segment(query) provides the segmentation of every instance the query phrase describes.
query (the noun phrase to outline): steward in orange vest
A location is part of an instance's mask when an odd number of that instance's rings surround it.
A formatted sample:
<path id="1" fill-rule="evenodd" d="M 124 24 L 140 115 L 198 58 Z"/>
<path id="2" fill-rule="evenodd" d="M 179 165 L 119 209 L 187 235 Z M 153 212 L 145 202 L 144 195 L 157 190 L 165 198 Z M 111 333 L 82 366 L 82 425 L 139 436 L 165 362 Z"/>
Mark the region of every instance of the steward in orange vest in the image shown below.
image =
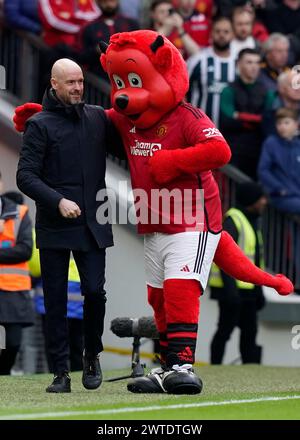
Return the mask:
<path id="1" fill-rule="evenodd" d="M 9 374 L 14 362 L 21 343 L 22 327 L 32 325 L 33 321 L 33 313 L 32 302 L 29 293 L 31 286 L 31 282 L 28 263 L 32 252 L 32 227 L 28 212 L 27 206 L 23 205 L 19 205 L 7 198 L 0 196 L 0 325 L 5 328 L 6 336 L 6 348 L 0 353 L 0 374 Z"/>

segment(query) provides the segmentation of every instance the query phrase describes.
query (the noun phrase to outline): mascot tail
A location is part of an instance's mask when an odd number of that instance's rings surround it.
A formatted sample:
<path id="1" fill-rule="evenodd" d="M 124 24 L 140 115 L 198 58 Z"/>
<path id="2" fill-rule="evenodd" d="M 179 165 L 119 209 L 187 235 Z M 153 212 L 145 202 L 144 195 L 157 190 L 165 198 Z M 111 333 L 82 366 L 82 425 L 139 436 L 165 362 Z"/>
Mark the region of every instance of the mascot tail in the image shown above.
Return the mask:
<path id="1" fill-rule="evenodd" d="M 288 295 L 294 291 L 294 287 L 292 283 L 288 278 L 281 274 L 278 274 L 274 276 L 261 270 L 248 259 L 230 235 L 225 231 L 223 231 L 214 257 L 214 261 L 220 269 L 232 277 L 242 281 L 252 283 L 258 285 L 262 285 L 274 288 L 281 295 Z"/>

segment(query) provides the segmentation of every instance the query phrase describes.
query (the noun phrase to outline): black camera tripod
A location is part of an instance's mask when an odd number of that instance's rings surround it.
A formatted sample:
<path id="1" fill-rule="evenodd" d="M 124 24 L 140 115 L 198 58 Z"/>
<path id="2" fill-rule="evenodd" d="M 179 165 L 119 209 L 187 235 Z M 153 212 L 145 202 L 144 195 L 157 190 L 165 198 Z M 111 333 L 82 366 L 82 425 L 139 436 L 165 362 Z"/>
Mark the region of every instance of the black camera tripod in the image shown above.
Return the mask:
<path id="1" fill-rule="evenodd" d="M 131 365 L 132 371 L 130 375 L 128 375 L 112 378 L 105 380 L 105 382 L 112 382 L 125 379 L 131 378 L 140 377 L 144 376 L 144 370 L 146 366 L 145 364 L 141 364 L 140 361 L 140 345 L 141 345 L 139 336 L 134 336 L 133 342 L 132 357 L 132 363 Z"/>

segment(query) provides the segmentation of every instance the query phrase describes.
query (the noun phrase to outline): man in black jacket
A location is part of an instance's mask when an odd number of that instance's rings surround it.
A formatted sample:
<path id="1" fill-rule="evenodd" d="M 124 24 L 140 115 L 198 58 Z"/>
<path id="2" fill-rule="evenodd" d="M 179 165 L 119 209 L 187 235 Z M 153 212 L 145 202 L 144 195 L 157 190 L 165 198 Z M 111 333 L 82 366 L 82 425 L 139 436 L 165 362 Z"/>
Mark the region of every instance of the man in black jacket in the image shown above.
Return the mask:
<path id="1" fill-rule="evenodd" d="M 86 389 L 97 389 L 103 380 L 99 360 L 99 353 L 103 350 L 102 341 L 106 297 L 104 288 L 105 278 L 105 249 L 113 244 L 112 232 L 110 223 L 99 224 L 96 219 L 96 212 L 101 203 L 96 201 L 97 191 L 105 189 L 105 165 L 108 140 L 117 137 L 102 108 L 84 104 L 82 100 L 83 92 L 83 76 L 81 68 L 71 60 L 61 59 L 54 63 L 51 74 L 51 88 L 47 89 L 43 101 L 43 111 L 30 118 L 26 126 L 17 174 L 17 183 L 19 188 L 36 202 L 37 211 L 36 220 L 36 234 L 37 246 L 40 250 L 40 257 L 46 315 L 46 338 L 49 354 L 54 367 L 54 380 L 46 392 L 70 392 L 68 331 L 67 326 L 67 288 L 70 251 L 72 251 L 80 276 L 82 293 L 84 297 L 84 346 L 82 383 Z"/>

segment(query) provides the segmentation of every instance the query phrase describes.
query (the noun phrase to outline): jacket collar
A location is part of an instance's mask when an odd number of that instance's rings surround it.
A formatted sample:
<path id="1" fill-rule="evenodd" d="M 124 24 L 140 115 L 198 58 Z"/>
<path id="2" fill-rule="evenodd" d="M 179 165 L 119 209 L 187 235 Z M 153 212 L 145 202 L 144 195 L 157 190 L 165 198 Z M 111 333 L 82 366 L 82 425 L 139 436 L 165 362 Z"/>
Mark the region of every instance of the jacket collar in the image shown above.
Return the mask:
<path id="1" fill-rule="evenodd" d="M 45 110 L 64 113 L 68 116 L 72 117 L 81 118 L 83 110 L 84 105 L 85 105 L 83 101 L 77 104 L 71 105 L 64 104 L 56 95 L 55 91 L 49 86 L 46 90 L 44 95 L 42 105 L 43 103 L 43 109 Z"/>

